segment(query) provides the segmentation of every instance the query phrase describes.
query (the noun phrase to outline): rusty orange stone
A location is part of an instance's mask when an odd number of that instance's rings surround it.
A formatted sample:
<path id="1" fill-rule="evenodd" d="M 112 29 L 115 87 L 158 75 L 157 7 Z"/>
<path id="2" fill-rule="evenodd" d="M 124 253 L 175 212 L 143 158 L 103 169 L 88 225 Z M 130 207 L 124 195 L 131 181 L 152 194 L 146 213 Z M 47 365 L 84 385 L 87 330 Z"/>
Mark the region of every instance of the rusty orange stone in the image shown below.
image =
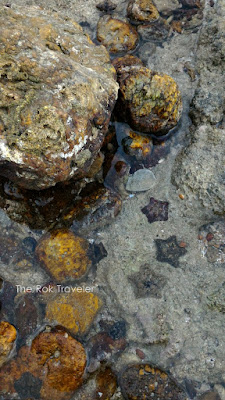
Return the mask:
<path id="1" fill-rule="evenodd" d="M 131 0 L 128 4 L 127 11 L 129 18 L 131 18 L 134 22 L 141 23 L 145 22 L 154 21 L 158 19 L 159 17 L 159 13 L 156 7 L 151 0 Z"/>
<path id="2" fill-rule="evenodd" d="M 86 364 L 86 355 L 82 344 L 73 338 L 62 328 L 54 329 L 50 329 L 40 333 L 33 341 L 31 347 L 27 346 L 22 347 L 15 358 L 6 364 L 0 370 L 0 394 L 7 394 L 8 398 L 17 397 L 21 387 L 26 388 L 27 392 L 27 398 L 40 398 L 43 400 L 55 399 L 60 400 L 69 400 L 72 394 L 78 387 L 82 385 L 84 372 Z"/>
<path id="3" fill-rule="evenodd" d="M 56 297 L 48 302 L 46 308 L 46 319 L 51 323 L 55 322 L 63 326 L 67 329 L 73 334 L 77 334 L 81 335 L 86 333 L 89 329 L 102 304 L 102 302 L 100 298 L 92 293 L 81 291 L 83 292 L 65 293 L 58 293 Z"/>
<path id="4" fill-rule="evenodd" d="M 56 230 L 43 236 L 36 247 L 36 255 L 53 279 L 59 283 L 69 279 L 78 279 L 85 274 L 88 268 L 92 264 L 87 254 L 89 245 L 88 241 L 80 237 L 75 235 L 70 230 Z"/>
<path id="5" fill-rule="evenodd" d="M 13 326 L 9 323 L 5 321 L 1 321 L 0 324 L 0 366 L 4 365 L 3 364 L 7 359 L 12 349 L 16 339 L 17 333 L 15 327 Z"/>

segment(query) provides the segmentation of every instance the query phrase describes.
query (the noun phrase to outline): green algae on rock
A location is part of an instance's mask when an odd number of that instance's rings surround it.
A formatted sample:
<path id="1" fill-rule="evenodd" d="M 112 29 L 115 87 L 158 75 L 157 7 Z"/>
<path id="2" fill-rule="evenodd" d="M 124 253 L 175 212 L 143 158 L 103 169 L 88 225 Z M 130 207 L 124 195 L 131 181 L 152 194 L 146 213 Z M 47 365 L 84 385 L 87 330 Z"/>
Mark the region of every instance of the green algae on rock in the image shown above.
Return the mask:
<path id="1" fill-rule="evenodd" d="M 120 118 L 122 109 L 122 118 L 130 124 L 133 128 L 142 132 L 160 135 L 164 134 L 176 126 L 181 116 L 182 110 L 182 104 L 181 95 L 177 85 L 173 78 L 168 75 L 159 73 L 152 71 L 145 67 L 141 67 L 138 61 L 132 65 L 130 62 L 127 66 L 125 58 L 124 62 L 115 60 L 114 65 L 117 71 L 118 80 L 120 87 L 118 100 L 116 106 L 116 112 Z"/>
<path id="2" fill-rule="evenodd" d="M 86 176 L 101 147 L 108 125 L 113 107 L 117 96 L 118 86 L 115 80 L 115 71 L 110 62 L 109 56 L 104 46 L 96 46 L 77 23 L 67 18 L 65 19 L 36 7 L 26 7 L 26 16 L 23 7 L 17 7 L 15 11 L 3 6 L 0 10 L 0 158 L 1 174 L 29 189 L 41 189 L 52 186 L 61 181 L 66 181 L 73 177 L 78 178 Z"/>

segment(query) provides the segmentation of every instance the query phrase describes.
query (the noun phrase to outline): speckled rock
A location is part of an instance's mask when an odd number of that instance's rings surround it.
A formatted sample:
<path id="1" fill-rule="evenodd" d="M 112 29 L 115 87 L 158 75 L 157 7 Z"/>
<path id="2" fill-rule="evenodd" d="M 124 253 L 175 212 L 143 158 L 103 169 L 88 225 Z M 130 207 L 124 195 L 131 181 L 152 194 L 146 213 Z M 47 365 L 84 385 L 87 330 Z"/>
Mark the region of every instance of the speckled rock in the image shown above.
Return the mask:
<path id="1" fill-rule="evenodd" d="M 0 382 L 1 380 L 0 394 L 5 395 L 7 392 L 7 398 L 15 398 L 26 399 L 30 398 L 47 400 L 52 399 L 66 400 L 71 398 L 72 393 L 82 384 L 82 379 L 86 363 L 86 357 L 84 348 L 81 344 L 62 329 L 53 330 L 47 329 L 34 338 L 31 347 L 25 346 L 20 349 L 17 356 L 0 370 Z"/>
<path id="2" fill-rule="evenodd" d="M 159 14 L 157 9 L 151 0 L 131 0 L 128 4 L 127 11 L 128 17 L 134 22 L 141 23 L 148 22 L 153 20 L 157 20 L 159 18 Z"/>
<path id="3" fill-rule="evenodd" d="M 116 111 L 118 116 L 122 113 L 124 120 L 128 122 L 133 128 L 142 132 L 158 134 L 159 135 L 166 133 L 172 128 L 176 126 L 181 116 L 182 108 L 181 94 L 175 81 L 170 76 L 152 71 L 147 68 L 141 67 L 137 62 L 137 65 L 127 66 L 126 63 L 117 69 L 118 77 L 118 81 L 120 85 L 119 96 L 116 107 Z"/>
<path id="4" fill-rule="evenodd" d="M 86 291 L 86 286 L 83 290 L 83 286 L 77 286 L 77 288 L 81 288 L 81 290 L 69 293 L 65 293 L 61 292 L 56 294 L 47 304 L 46 309 L 46 320 L 51 323 L 57 323 L 63 326 L 67 329 L 73 334 L 83 335 L 89 330 L 94 319 L 102 305 L 102 301 L 98 296 L 91 292 L 92 288 L 88 286 L 89 292 Z"/>
<path id="5" fill-rule="evenodd" d="M 0 324 L 0 367 L 4 364 L 13 348 L 16 338 L 17 335 L 15 327 L 5 321 L 1 321 Z"/>
<path id="6" fill-rule="evenodd" d="M 114 18 L 107 15 L 101 17 L 98 23 L 97 30 L 97 39 L 107 48 L 109 52 L 115 53 L 120 52 L 124 52 L 132 50 L 136 47 L 138 40 L 138 35 L 134 27 L 125 20 Z"/>
<path id="7" fill-rule="evenodd" d="M 78 279 L 84 275 L 91 264 L 91 261 L 88 256 L 88 252 L 89 244 L 87 240 L 75 235 L 72 231 L 65 230 L 56 230 L 43 236 L 37 246 L 35 251 L 38 258 L 52 278 L 58 283 L 62 282 L 69 279 Z"/>
<path id="8" fill-rule="evenodd" d="M 197 198 L 206 210 L 211 210 L 215 213 L 220 214 L 225 214 L 225 205 L 224 200 L 225 196 L 224 177 L 224 164 L 225 160 L 224 145 L 224 130 L 208 125 L 202 125 L 196 130 L 194 130 L 192 140 L 189 146 L 186 147 L 178 156 L 175 163 L 172 176 L 172 181 L 176 186 L 180 192 L 184 194 L 189 204 L 192 204 L 195 199 Z"/>
<path id="9" fill-rule="evenodd" d="M 186 398 L 185 394 L 167 374 L 163 371 L 150 365 L 146 364 L 138 364 L 136 365 L 128 366 L 123 372 L 121 378 L 121 382 L 122 392 L 125 396 L 126 399 L 133 400 L 142 400 L 154 398 L 157 398 L 157 400 L 166 400 L 170 399 L 175 400 L 185 400 Z"/>
<path id="10" fill-rule="evenodd" d="M 3 6 L 0 10 L 0 89 L 1 93 L 0 112 L 0 158 L 1 174 L 29 189 L 42 189 L 54 185 L 58 182 L 86 176 L 101 147 L 117 95 L 117 85 L 114 78 L 116 73 L 110 62 L 108 53 L 103 46 L 95 46 L 79 25 L 70 19 L 62 19 L 57 14 L 45 12 L 37 7 L 26 7 L 26 16 L 23 7 L 17 7 L 16 12 Z"/>

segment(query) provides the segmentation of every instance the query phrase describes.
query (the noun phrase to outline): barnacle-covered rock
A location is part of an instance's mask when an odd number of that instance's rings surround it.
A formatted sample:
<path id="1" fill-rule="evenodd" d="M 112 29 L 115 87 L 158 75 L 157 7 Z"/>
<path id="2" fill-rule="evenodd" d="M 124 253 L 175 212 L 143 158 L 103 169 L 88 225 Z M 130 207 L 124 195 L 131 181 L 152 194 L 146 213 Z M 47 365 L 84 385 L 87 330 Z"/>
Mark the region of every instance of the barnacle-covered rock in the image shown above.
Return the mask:
<path id="1" fill-rule="evenodd" d="M 15 11 L 4 6 L 0 11 L 0 158 L 1 174 L 29 189 L 42 189 L 50 186 L 54 186 L 57 182 L 86 176 L 101 147 L 117 95 L 118 86 L 115 80 L 115 71 L 110 62 L 109 56 L 104 46 L 96 46 L 77 23 L 69 19 L 63 19 L 55 14 L 51 14 L 36 7 L 26 7 L 26 14 L 23 7 L 17 7 Z"/>
<path id="2" fill-rule="evenodd" d="M 120 87 L 119 96 L 116 109 L 120 111 L 124 120 L 128 122 L 133 128 L 142 132 L 158 134 L 163 134 L 176 126 L 181 116 L 182 108 L 181 94 L 175 81 L 169 75 L 157 73 L 139 65 L 126 66 L 121 63 L 117 70 Z M 117 63 L 114 64 L 117 68 Z"/>
<path id="3" fill-rule="evenodd" d="M 138 40 L 138 35 L 134 27 L 127 22 L 121 19 L 113 18 L 110 16 L 106 15 L 101 17 L 98 23 L 97 30 L 97 38 L 110 52 L 114 53 L 121 52 L 125 52 L 133 49 L 136 47 Z"/>
<path id="4" fill-rule="evenodd" d="M 17 335 L 15 327 L 5 321 L 1 321 L 0 326 L 0 367 L 6 361 L 13 347 Z"/>
<path id="5" fill-rule="evenodd" d="M 141 23 L 146 22 L 157 20 L 159 18 L 159 14 L 157 9 L 156 7 L 151 0 L 132 0 L 128 3 L 127 12 L 127 13 L 129 17 L 133 21 L 137 23 Z"/>

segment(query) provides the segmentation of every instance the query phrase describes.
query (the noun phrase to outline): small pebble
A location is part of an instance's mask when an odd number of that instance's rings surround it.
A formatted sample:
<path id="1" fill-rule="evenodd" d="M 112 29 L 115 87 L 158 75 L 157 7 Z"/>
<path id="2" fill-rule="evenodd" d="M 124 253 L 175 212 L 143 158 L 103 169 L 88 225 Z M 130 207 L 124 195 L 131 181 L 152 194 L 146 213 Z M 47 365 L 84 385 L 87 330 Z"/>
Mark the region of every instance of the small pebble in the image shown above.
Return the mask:
<path id="1" fill-rule="evenodd" d="M 156 183 L 156 179 L 155 176 L 152 171 L 151 171 L 147 169 L 141 169 L 136 171 L 133 175 L 129 176 L 126 186 L 126 190 L 130 192 L 139 192 L 146 191 L 153 187 Z"/>

